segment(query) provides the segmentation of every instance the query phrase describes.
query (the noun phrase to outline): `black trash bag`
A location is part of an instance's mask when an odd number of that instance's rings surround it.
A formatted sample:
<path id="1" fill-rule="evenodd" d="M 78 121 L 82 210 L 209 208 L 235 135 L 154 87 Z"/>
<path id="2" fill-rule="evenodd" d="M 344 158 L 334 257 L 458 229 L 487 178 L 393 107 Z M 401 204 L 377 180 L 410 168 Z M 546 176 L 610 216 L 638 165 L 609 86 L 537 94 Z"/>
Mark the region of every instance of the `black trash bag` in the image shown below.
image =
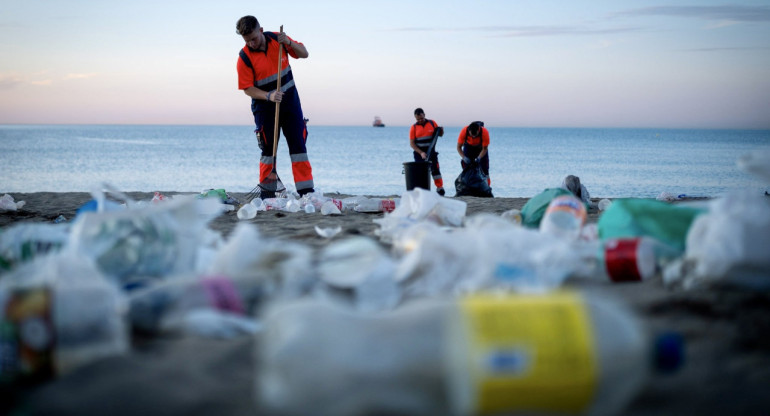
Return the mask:
<path id="1" fill-rule="evenodd" d="M 457 178 L 455 181 L 456 196 L 493 197 L 492 191 L 487 181 L 487 176 L 483 173 L 479 164 L 477 163 L 472 163 L 465 168 Z"/>

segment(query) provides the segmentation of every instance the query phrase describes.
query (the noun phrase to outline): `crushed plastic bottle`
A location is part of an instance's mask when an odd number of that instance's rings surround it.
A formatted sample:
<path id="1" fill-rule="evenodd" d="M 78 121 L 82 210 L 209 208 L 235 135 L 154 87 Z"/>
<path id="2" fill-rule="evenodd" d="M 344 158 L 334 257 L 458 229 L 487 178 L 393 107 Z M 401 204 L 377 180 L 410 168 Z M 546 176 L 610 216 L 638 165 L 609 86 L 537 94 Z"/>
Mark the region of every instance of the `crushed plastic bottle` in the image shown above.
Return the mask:
<path id="1" fill-rule="evenodd" d="M 554 292 L 540 295 L 479 294 L 459 299 L 424 298 L 410 302 L 395 310 L 376 314 L 362 314 L 320 298 L 309 298 L 272 306 L 264 316 L 265 328 L 257 345 L 258 372 L 256 387 L 258 408 L 268 413 L 299 415 L 407 414 L 411 415 L 528 413 L 609 415 L 618 414 L 642 388 L 653 367 L 668 370 L 678 367 L 682 358 L 681 338 L 669 337 L 663 342 L 653 342 L 629 311 L 605 297 L 571 292 Z"/>
<path id="2" fill-rule="evenodd" d="M 576 240 L 580 235 L 581 229 L 586 219 L 587 214 L 585 206 L 581 200 L 571 195 L 563 195 L 553 199 L 549 204 L 539 226 L 541 232 L 547 233 L 572 240 Z"/>

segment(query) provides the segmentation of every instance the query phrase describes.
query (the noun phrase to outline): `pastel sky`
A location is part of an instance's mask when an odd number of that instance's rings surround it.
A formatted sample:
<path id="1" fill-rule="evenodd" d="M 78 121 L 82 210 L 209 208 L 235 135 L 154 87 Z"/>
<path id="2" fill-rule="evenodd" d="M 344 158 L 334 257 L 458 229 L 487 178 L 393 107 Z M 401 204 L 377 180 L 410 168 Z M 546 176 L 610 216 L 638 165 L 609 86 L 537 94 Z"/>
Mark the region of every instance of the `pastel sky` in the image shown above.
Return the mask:
<path id="1" fill-rule="evenodd" d="M 428 116 L 447 126 L 457 126 L 482 118 L 489 126 L 544 127 L 770 128 L 770 1 L 713 2 L 708 0 L 672 1 L 446 1 L 214 1 L 0 0 L 0 124 L 250 124 L 249 98 L 237 90 L 236 59 L 244 40 L 235 33 L 235 21 L 245 14 L 255 15 L 266 30 L 277 31 L 281 24 L 288 35 L 306 45 L 310 58 L 291 61 L 306 116 L 316 125 L 369 125 L 376 114 L 388 125 L 410 125 L 414 107 L 424 107 Z"/>

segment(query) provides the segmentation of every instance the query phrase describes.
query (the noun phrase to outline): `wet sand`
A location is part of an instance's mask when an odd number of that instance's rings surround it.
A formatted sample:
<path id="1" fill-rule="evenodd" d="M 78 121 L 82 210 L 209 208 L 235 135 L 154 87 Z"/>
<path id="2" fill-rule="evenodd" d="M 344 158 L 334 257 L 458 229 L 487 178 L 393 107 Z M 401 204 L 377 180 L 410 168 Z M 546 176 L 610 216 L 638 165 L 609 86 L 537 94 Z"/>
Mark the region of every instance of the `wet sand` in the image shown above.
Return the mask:
<path id="1" fill-rule="evenodd" d="M 682 334 L 686 343 L 685 365 L 675 374 L 654 374 L 623 415 L 687 414 L 708 415 L 743 414 L 768 414 L 770 410 L 770 334 L 770 293 L 735 289 L 703 289 L 687 291 L 664 287 L 659 277 L 640 283 L 613 284 L 606 282 L 568 282 L 571 287 L 615 297 L 630 306 L 650 332 L 673 331 Z M 131 414 L 239 415 L 258 414 L 253 401 L 253 385 L 256 372 L 252 358 L 254 341 L 249 338 L 224 341 L 186 338 L 147 340 L 137 344 L 128 356 L 109 358 L 16 395 L 14 400 L 23 400 L 28 414 L 126 415 Z M 377 226 L 372 220 L 383 215 L 348 212 L 338 216 L 271 211 L 259 212 L 253 220 L 263 235 L 305 243 L 317 249 L 330 242 L 317 234 L 314 227 L 341 227 L 342 231 L 335 239 L 358 235 L 373 236 Z M 20 221 L 51 222 L 60 215 L 72 220 L 77 209 L 92 198 L 88 193 L 10 193 L 16 201 L 25 200 L 27 205 L 19 212 L 0 212 L 0 228 Z M 467 215 L 484 212 L 495 214 L 523 207 L 528 198 L 484 198 L 462 197 L 468 204 Z M 228 237 L 239 221 L 234 211 L 219 216 L 209 224 L 211 228 Z M 133 199 L 149 201 L 153 193 L 128 193 Z M 587 221 L 596 223 L 601 212 L 592 210 Z M 244 194 L 231 194 L 242 201 Z M 348 195 L 326 195 L 342 199 Z M 169 196 L 176 192 L 161 192 Z"/>

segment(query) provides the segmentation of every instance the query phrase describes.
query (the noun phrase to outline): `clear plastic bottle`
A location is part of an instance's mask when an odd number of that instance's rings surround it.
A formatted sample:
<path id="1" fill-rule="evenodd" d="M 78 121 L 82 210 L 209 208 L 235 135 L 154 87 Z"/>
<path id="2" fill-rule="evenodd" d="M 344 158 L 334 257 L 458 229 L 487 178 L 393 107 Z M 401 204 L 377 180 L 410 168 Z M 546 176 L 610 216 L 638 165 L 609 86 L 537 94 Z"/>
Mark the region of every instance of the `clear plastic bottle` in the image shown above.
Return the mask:
<path id="1" fill-rule="evenodd" d="M 563 195 L 553 199 L 549 204 L 539 226 L 541 231 L 547 233 L 568 239 L 575 240 L 579 237 L 581 229 L 586 219 L 587 214 L 585 206 L 581 200 L 571 195 Z"/>
<path id="2" fill-rule="evenodd" d="M 648 360 L 652 349 L 650 340 L 630 312 L 604 297 L 568 292 L 556 292 L 542 295 L 475 295 L 461 299 L 423 299 L 413 301 L 387 313 L 362 314 L 322 299 L 306 299 L 272 307 L 264 317 L 266 327 L 257 344 L 258 372 L 256 384 L 258 407 L 266 412 L 290 415 L 408 414 L 412 415 L 512 413 L 579 414 L 601 415 L 618 414 L 642 387 L 653 365 Z M 674 366 L 681 355 L 681 344 L 675 341 L 666 344 L 667 360 L 660 361 Z"/>
<path id="3" fill-rule="evenodd" d="M 355 205 L 354 210 L 357 212 L 392 212 L 397 207 L 399 203 L 399 199 L 366 198 L 361 200 Z"/>

